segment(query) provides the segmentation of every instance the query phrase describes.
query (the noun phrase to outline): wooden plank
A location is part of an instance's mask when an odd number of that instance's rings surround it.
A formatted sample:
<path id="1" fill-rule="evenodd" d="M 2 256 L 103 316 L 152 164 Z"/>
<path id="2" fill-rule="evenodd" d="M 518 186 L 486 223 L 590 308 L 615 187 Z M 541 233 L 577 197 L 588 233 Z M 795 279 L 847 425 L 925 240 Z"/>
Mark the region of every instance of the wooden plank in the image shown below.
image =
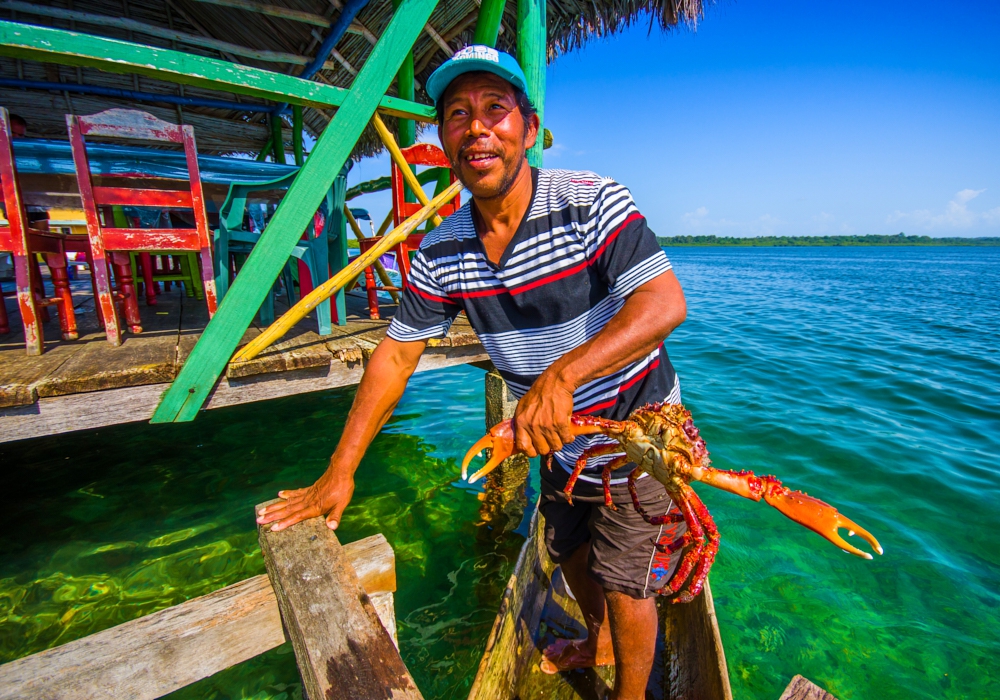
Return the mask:
<path id="1" fill-rule="evenodd" d="M 807 679 L 800 675 L 796 675 L 782 694 L 778 700 L 837 700 L 834 696 L 817 686 Z"/>
<path id="2" fill-rule="evenodd" d="M 484 0 L 480 6 L 474 34 L 473 44 L 481 44 L 495 47 L 501 24 L 506 0 Z"/>
<path id="3" fill-rule="evenodd" d="M 665 652 L 668 658 L 668 680 L 671 700 L 733 700 L 726 662 L 709 583 L 706 579 L 703 593 L 688 604 L 667 605 L 661 606 L 665 631 Z"/>
<path id="4" fill-rule="evenodd" d="M 0 666 L 0 700 L 43 698 L 47 700 L 89 700 L 93 698 L 153 699 L 268 651 L 286 641 L 274 592 L 267 575 L 260 575 L 186 602 L 69 643 Z M 394 553 L 382 534 L 343 546 L 343 554 L 358 572 L 364 591 L 379 603 L 388 625 L 395 626 L 392 597 L 395 586 Z"/>
<path id="5" fill-rule="evenodd" d="M 18 342 L 13 349 L 3 350 L 0 365 L 0 408 L 6 408 L 34 404 L 38 399 L 37 384 L 71 358 L 73 354 L 81 348 L 77 345 L 58 345 L 39 356 L 29 356 L 25 354 L 23 342 Z M 19 317 L 12 315 L 10 320 L 12 329 L 16 328 L 19 323 Z"/>
<path id="6" fill-rule="evenodd" d="M 202 56 L 48 27 L 32 26 L 0 19 L 0 55 L 42 62 L 89 67 L 116 73 L 133 73 L 180 84 L 320 108 L 340 107 L 347 98 L 348 90 L 327 84 Z M 378 103 L 379 111 L 393 116 L 410 118 L 429 123 L 435 120 L 433 106 L 409 102 L 395 97 L 383 96 Z"/>
<path id="7" fill-rule="evenodd" d="M 305 331 L 292 338 L 273 346 L 259 356 L 247 362 L 232 363 L 227 366 L 226 378 L 233 379 L 271 373 L 318 367 L 329 367 L 333 357 L 324 340 L 314 331 Z"/>
<path id="8" fill-rule="evenodd" d="M 0 409 L 0 443 L 147 420 L 151 417 L 168 384 L 153 384 L 84 394 L 76 394 L 39 399 L 36 403 Z M 229 380 L 225 377 L 213 391 L 206 406 L 209 410 L 217 408 L 358 384 L 363 373 L 363 363 L 351 355 L 342 360 L 331 361 L 330 366 Z M 480 345 L 453 348 L 444 348 L 442 352 L 424 352 L 416 371 L 420 372 L 487 360 L 488 356 Z M 362 358 L 370 357 L 370 350 L 362 350 L 368 354 Z"/>
<path id="9" fill-rule="evenodd" d="M 317 141 L 310 157 L 302 168 L 218 310 L 153 417 L 152 422 L 188 421 L 194 418 L 225 368 L 238 343 L 309 221 L 373 115 L 393 76 L 436 5 L 437 0 L 405 0 L 388 25 L 331 122 Z"/>
<path id="10" fill-rule="evenodd" d="M 310 698 L 407 698 L 422 698 L 389 634 L 379 621 L 375 610 L 335 535 L 326 525 L 323 518 L 312 518 L 280 532 L 272 532 L 269 527 L 258 527 L 262 553 L 277 598 L 282 620 L 295 653 L 305 695 Z"/>

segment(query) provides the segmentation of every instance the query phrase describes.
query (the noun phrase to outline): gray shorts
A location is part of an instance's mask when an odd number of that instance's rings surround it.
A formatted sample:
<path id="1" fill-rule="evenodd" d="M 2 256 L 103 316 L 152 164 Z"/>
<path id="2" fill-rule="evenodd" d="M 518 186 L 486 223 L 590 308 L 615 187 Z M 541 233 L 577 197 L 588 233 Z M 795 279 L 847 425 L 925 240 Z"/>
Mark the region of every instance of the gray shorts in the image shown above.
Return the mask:
<path id="1" fill-rule="evenodd" d="M 668 583 L 676 568 L 684 549 L 671 553 L 665 548 L 685 534 L 688 528 L 684 522 L 672 523 L 656 526 L 649 524 L 634 509 L 626 484 L 611 485 L 612 500 L 618 510 L 604 506 L 603 485 L 578 480 L 573 491 L 573 506 L 568 503 L 562 491 L 569 475 L 558 463 L 553 463 L 552 472 L 542 466 L 541 491 L 539 509 L 545 519 L 545 544 L 551 559 L 557 563 L 564 561 L 581 545 L 591 541 L 588 563 L 590 576 L 606 590 L 617 591 L 635 598 L 647 598 Z M 669 511 L 680 512 L 661 484 L 647 475 L 636 483 L 640 502 L 650 516 L 661 515 Z"/>

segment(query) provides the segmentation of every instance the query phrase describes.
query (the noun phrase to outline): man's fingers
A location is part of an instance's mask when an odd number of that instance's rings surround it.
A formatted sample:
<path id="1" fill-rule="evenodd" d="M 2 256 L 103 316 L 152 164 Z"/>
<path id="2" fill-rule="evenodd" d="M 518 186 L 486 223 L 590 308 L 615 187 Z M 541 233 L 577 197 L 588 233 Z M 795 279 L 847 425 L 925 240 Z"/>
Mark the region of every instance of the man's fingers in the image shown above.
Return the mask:
<path id="1" fill-rule="evenodd" d="M 311 506 L 286 514 L 288 515 L 271 526 L 271 531 L 280 531 L 301 521 L 307 519 L 320 515 L 318 508 Z"/>

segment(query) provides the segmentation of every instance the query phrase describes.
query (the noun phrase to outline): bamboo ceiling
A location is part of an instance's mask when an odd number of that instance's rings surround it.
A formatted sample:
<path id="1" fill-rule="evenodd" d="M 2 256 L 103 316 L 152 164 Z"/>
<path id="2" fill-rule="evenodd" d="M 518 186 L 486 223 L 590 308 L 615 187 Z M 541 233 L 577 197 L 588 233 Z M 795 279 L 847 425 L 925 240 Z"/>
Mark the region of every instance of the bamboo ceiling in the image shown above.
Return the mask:
<path id="1" fill-rule="evenodd" d="M 0 18 L 24 23 L 56 27 L 222 59 L 297 76 L 314 55 L 343 5 L 339 0 L 23 0 L 0 0 Z M 251 105 L 274 105 L 234 94 L 182 86 L 146 77 L 108 73 L 93 69 L 0 58 L 0 74 L 5 79 L 78 84 L 138 92 L 244 103 L 248 109 L 167 104 L 62 91 L 0 87 L 0 104 L 27 120 L 29 137 L 66 139 L 65 113 L 88 114 L 112 107 L 138 107 L 168 121 L 186 123 L 195 127 L 199 150 L 206 153 L 257 153 L 270 137 L 265 114 Z M 547 0 L 549 59 L 580 47 L 593 38 L 610 35 L 640 20 L 668 30 L 680 23 L 695 23 L 701 18 L 704 0 Z M 422 85 L 431 72 L 454 52 L 472 41 L 479 7 L 476 0 L 442 0 L 414 46 L 418 101 L 429 102 Z M 371 0 L 364 6 L 314 79 L 347 88 L 390 19 L 392 0 Z M 515 53 L 516 0 L 507 1 L 497 47 Z M 304 126 L 314 136 L 323 130 L 333 113 L 308 107 L 304 112 Z M 382 146 L 370 128 L 355 152 L 356 157 L 376 153 Z M 290 150 L 291 134 L 286 117 L 286 150 Z"/>

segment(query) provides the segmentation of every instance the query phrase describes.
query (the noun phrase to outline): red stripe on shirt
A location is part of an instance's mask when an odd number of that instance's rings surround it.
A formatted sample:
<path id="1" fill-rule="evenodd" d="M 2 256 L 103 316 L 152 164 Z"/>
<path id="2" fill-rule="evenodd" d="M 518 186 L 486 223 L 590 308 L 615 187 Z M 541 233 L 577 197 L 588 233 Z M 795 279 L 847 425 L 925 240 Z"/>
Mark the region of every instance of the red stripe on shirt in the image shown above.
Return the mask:
<path id="1" fill-rule="evenodd" d="M 657 358 L 652 362 L 641 372 L 626 383 L 620 386 L 615 396 L 611 399 L 605 402 L 584 409 L 583 413 L 591 413 L 611 407 L 615 405 L 620 395 L 629 389 L 646 376 L 659 365 L 660 361 L 659 355 Z"/>

